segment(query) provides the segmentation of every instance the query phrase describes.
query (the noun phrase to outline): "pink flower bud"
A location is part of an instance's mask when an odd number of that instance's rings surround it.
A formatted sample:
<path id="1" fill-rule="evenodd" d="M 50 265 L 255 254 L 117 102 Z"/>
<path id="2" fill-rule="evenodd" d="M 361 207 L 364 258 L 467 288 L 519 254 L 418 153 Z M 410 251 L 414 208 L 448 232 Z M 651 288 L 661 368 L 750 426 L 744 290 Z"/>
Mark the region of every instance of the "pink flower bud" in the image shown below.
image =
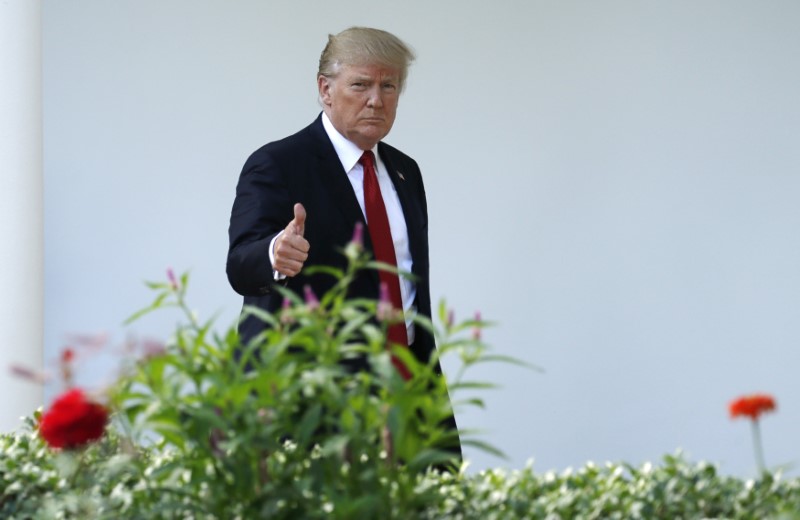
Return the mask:
<path id="1" fill-rule="evenodd" d="M 167 277 L 170 284 L 173 290 L 178 290 L 179 288 L 179 284 L 172 268 L 168 268 L 167 271 Z"/>
<path id="2" fill-rule="evenodd" d="M 319 307 L 319 303 L 320 303 L 318 299 L 309 285 L 304 285 L 304 294 L 305 302 L 309 309 L 313 310 Z"/>
<path id="3" fill-rule="evenodd" d="M 473 328 L 473 339 L 477 341 L 481 340 L 481 326 L 477 326 Z M 480 322 L 481 322 L 481 313 L 480 311 L 476 311 L 475 316 L 475 321 Z"/>
<path id="4" fill-rule="evenodd" d="M 75 358 L 75 351 L 71 347 L 67 347 L 62 350 L 61 357 L 61 363 L 71 363 Z"/>
<path id="5" fill-rule="evenodd" d="M 449 328 L 453 326 L 455 321 L 455 319 L 454 310 L 450 309 L 448 312 L 447 317 L 447 327 Z"/>
<path id="6" fill-rule="evenodd" d="M 142 341 L 140 346 L 142 354 L 145 359 L 149 359 L 153 358 L 158 357 L 166 353 L 166 346 L 162 342 L 155 340 L 147 339 Z"/>
<path id="7" fill-rule="evenodd" d="M 60 367 L 62 378 L 68 387 L 71 387 L 73 383 L 73 362 L 75 358 L 75 351 L 71 347 L 67 347 L 62 350 L 60 358 Z"/>
<path id="8" fill-rule="evenodd" d="M 360 222 L 356 222 L 354 229 L 353 235 L 351 241 L 352 244 L 354 244 L 360 248 L 363 247 L 363 224 Z"/>
<path id="9" fill-rule="evenodd" d="M 36 383 L 42 384 L 47 382 L 51 379 L 50 375 L 44 372 L 39 372 L 23 366 L 21 365 L 14 364 L 10 366 L 11 374 Z"/>
<path id="10" fill-rule="evenodd" d="M 105 332 L 94 334 L 71 334 L 67 335 L 66 341 L 73 345 L 77 345 L 82 350 L 93 350 L 95 351 L 100 350 L 108 344 L 109 338 L 109 334 Z"/>
<path id="11" fill-rule="evenodd" d="M 288 297 L 284 297 L 280 316 L 280 320 L 282 324 L 289 325 L 293 324 L 295 320 L 291 313 L 292 305 L 292 301 Z"/>
<path id="12" fill-rule="evenodd" d="M 379 321 L 384 321 L 390 319 L 393 308 L 387 283 L 381 281 L 380 286 L 379 299 L 376 312 L 377 317 Z"/>
<path id="13" fill-rule="evenodd" d="M 390 297 L 388 284 L 385 282 L 380 282 L 380 288 L 379 301 L 385 303 L 391 304 L 391 299 Z"/>

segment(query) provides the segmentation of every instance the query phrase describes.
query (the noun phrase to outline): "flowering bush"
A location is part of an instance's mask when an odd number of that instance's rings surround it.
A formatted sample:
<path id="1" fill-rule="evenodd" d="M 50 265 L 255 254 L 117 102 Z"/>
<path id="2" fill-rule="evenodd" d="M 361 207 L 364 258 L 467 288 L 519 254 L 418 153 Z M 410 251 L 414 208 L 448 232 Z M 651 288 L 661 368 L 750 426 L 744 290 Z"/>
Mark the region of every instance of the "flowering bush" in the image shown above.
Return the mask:
<path id="1" fill-rule="evenodd" d="M 745 480 L 720 474 L 715 466 L 704 462 L 690 463 L 678 455 L 669 455 L 658 464 L 646 464 L 637 467 L 626 464 L 586 465 L 571 471 L 536 473 L 532 465 L 520 470 L 490 470 L 471 475 L 430 472 L 411 475 L 416 502 L 401 494 L 401 485 L 388 490 L 393 507 L 385 516 L 363 516 L 367 518 L 411 518 L 423 520 L 455 519 L 474 520 L 568 519 L 672 520 L 678 518 L 715 518 L 800 520 L 800 481 L 766 473 L 758 480 Z M 230 503 L 230 514 L 218 516 L 203 510 L 203 500 L 189 493 L 165 492 L 155 476 L 173 472 L 182 462 L 154 448 L 142 450 L 134 457 L 122 456 L 115 433 L 86 449 L 87 461 L 93 472 L 92 483 L 61 478 L 52 453 L 35 433 L 30 430 L 13 434 L 0 435 L 0 450 L 5 456 L 0 459 L 0 518 L 139 519 L 173 518 L 234 519 L 240 510 L 235 502 Z M 277 513 L 267 518 L 354 518 L 332 508 L 324 496 L 308 494 L 305 504 L 294 509 L 293 514 Z M 189 477 L 182 474 L 173 481 L 177 489 Z"/>
<path id="2" fill-rule="evenodd" d="M 402 318 L 382 301 L 346 299 L 347 288 L 359 270 L 382 267 L 366 259 L 356 243 L 345 250 L 350 264 L 346 270 L 317 269 L 338 280 L 333 290 L 319 297 L 307 289 L 303 298 L 287 291 L 284 309 L 274 315 L 252 307 L 247 312 L 267 322 L 271 328 L 247 344 L 242 344 L 234 328 L 216 334 L 212 321 L 200 322 L 185 301 L 188 277 L 169 274 L 166 282 L 148 284 L 157 294 L 152 304 L 130 318 L 134 321 L 158 309 L 179 309 L 185 320 L 168 343 L 131 360 L 107 397 L 114 416 L 108 439 L 73 453 L 58 453 L 51 464 L 66 483 L 63 496 L 50 489 L 40 504 L 83 504 L 68 510 L 90 516 L 105 511 L 121 512 L 159 510 L 158 517 L 256 518 L 265 516 L 281 518 L 311 517 L 330 513 L 349 518 L 385 516 L 394 511 L 414 511 L 437 497 L 435 491 L 419 492 L 418 477 L 433 468 L 457 470 L 458 459 L 451 449 L 458 435 L 446 422 L 453 414 L 444 377 L 435 370 L 438 354 L 457 354 L 465 369 L 474 364 L 504 358 L 486 356 L 485 346 L 472 331 L 485 325 L 477 319 L 454 324 L 443 304 L 440 309 L 441 327 L 420 316 L 415 325 L 435 333 L 439 349 L 429 363 L 419 363 L 407 349 L 386 350 L 386 330 Z M 41 437 L 54 447 L 77 448 L 101 437 L 105 411 L 79 390 L 71 390 L 59 398 L 42 418 Z M 133 486 L 124 510 L 116 501 L 107 501 L 87 491 L 102 474 L 115 475 L 121 470 L 107 468 L 106 459 L 93 457 L 100 449 L 114 465 L 123 463 Z M 457 393 L 491 385 L 466 380 L 462 369 L 449 386 Z M 64 380 L 71 379 L 74 352 L 60 359 Z M 462 443 L 500 453 L 480 440 L 462 435 Z M 352 371 L 349 363 L 358 357 L 370 370 Z M 479 398 L 470 396 L 454 405 L 482 405 Z M 407 379 L 394 368 L 400 363 L 413 377 Z"/>
<path id="3" fill-rule="evenodd" d="M 157 309 L 179 309 L 185 320 L 166 344 L 146 342 L 107 397 L 113 418 L 104 435 L 105 410 L 79 390 L 69 390 L 44 414 L 37 413 L 22 431 L 0 436 L 0 518 L 144 518 L 242 519 L 259 518 L 457 518 L 470 519 L 575 518 L 799 518 L 800 481 L 765 472 L 753 482 L 719 475 L 712 464 L 690 464 L 678 456 L 639 468 L 624 464 L 588 465 L 574 472 L 535 474 L 532 467 L 510 472 L 495 470 L 468 476 L 464 471 L 443 472 L 438 469 L 453 463 L 453 431 L 442 424 L 451 412 L 443 378 L 435 372 L 433 363 L 420 363 L 404 350 L 388 352 L 385 347 L 386 328 L 398 317 L 382 302 L 345 299 L 347 285 L 359 269 L 374 267 L 356 247 L 348 247 L 349 270 L 323 270 L 339 280 L 333 291 L 319 297 L 308 290 L 303 299 L 286 292 L 286 306 L 275 316 L 253 308 L 247 311 L 267 321 L 272 328 L 243 346 L 234 328 L 215 333 L 211 321 L 201 322 L 186 304 L 187 275 L 150 285 L 157 292 L 154 302 L 131 318 L 138 319 Z M 480 398 L 460 394 L 492 385 L 464 379 L 466 369 L 479 362 L 510 359 L 488 355 L 479 330 L 485 325 L 480 316 L 457 324 L 445 305 L 439 306 L 438 326 L 419 316 L 416 324 L 435 333 L 440 355 L 458 355 L 463 366 L 449 383 L 455 406 L 482 405 Z M 366 359 L 371 370 L 352 373 L 344 362 L 356 355 Z M 71 378 L 74 350 L 60 359 L 63 378 Z M 394 368 L 392 353 L 414 376 L 406 381 Z M 498 453 L 494 448 L 466 434 L 461 442 Z"/>

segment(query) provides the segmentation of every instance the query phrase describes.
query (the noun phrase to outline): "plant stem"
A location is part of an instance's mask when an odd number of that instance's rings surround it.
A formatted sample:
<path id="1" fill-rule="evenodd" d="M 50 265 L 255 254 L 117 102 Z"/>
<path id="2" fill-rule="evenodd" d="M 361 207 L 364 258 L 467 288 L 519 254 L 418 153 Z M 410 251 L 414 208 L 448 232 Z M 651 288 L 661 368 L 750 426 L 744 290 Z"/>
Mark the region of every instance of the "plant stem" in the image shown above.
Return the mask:
<path id="1" fill-rule="evenodd" d="M 753 419 L 751 424 L 752 424 L 753 437 L 754 449 L 757 467 L 760 473 L 764 473 L 767 471 L 764 459 L 763 449 L 760 432 L 759 423 L 758 419 Z"/>

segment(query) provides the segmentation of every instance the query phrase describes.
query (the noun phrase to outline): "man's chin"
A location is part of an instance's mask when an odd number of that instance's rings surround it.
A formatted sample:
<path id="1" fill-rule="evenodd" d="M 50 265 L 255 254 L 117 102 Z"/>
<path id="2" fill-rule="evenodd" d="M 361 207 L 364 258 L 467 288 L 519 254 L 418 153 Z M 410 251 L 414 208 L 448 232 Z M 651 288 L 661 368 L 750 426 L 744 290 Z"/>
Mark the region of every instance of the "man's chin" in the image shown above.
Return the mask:
<path id="1" fill-rule="evenodd" d="M 387 127 L 386 123 L 380 123 L 382 124 L 366 125 L 363 130 L 362 135 L 366 138 L 373 140 L 377 142 L 384 138 L 388 134 L 391 127 Z"/>
<path id="2" fill-rule="evenodd" d="M 378 129 L 376 128 L 369 128 L 359 132 L 352 141 L 363 149 L 371 149 L 384 137 L 388 134 L 388 130 L 383 128 Z"/>

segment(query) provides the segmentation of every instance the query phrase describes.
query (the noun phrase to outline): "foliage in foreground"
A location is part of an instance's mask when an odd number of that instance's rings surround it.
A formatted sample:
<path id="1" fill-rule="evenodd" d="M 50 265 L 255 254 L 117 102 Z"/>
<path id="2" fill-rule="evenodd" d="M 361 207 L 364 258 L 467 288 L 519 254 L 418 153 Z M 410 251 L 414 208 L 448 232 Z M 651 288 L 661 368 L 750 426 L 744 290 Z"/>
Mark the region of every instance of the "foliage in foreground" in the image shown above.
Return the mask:
<path id="1" fill-rule="evenodd" d="M 455 323 L 442 304 L 437 328 L 427 317 L 415 317 L 417 329 L 435 334 L 439 350 L 429 361 L 418 361 L 406 348 L 386 349 L 386 330 L 404 319 L 388 302 L 348 298 L 348 289 L 356 278 L 375 274 L 370 269 L 387 268 L 368 259 L 355 239 L 346 249 L 347 268 L 307 268 L 309 275 L 332 277 L 333 289 L 319 297 L 306 288 L 304 298 L 284 289 L 285 305 L 274 315 L 253 307 L 246 311 L 270 325 L 262 334 L 243 345 L 234 326 L 219 335 L 210 320 L 201 323 L 185 301 L 187 276 L 149 285 L 157 294 L 152 304 L 132 317 L 136 320 L 155 310 L 177 309 L 183 320 L 168 343 L 157 347 L 150 345 L 125 367 L 124 374 L 106 393 L 105 401 L 113 413 L 113 431 L 100 443 L 90 442 L 98 436 L 71 431 L 89 424 L 80 412 L 54 414 L 52 408 L 42 417 L 57 422 L 59 435 L 43 437 L 55 451 L 44 450 L 35 434 L 16 438 L 8 448 L 0 498 L 0 510 L 7 516 L 70 512 L 77 518 L 115 516 L 243 518 L 307 516 L 311 510 L 349 518 L 385 517 L 398 505 L 412 511 L 435 499 L 435 492 L 417 490 L 417 477 L 432 467 L 458 469 L 458 433 L 447 424 L 453 413 L 445 379 L 437 370 L 437 354 L 458 354 L 463 367 L 448 385 L 456 393 L 492 386 L 464 379 L 464 370 L 473 364 L 503 358 L 488 356 L 478 334 L 480 319 Z M 497 453 L 495 449 L 462 431 L 461 443 Z M 62 354 L 62 373 L 71 375 L 74 353 Z M 453 402 L 457 406 L 483 406 L 478 397 Z M 399 360 L 414 376 L 406 380 L 393 366 Z M 22 462 L 27 452 L 40 454 L 34 468 Z M 33 478 L 37 468 L 54 467 L 58 472 Z M 15 470 L 30 471 L 24 479 L 12 478 Z M 85 393 L 74 388 L 68 394 L 84 398 Z"/>
<path id="2" fill-rule="evenodd" d="M 452 413 L 443 376 L 436 374 L 434 361 L 419 364 L 407 351 L 394 352 L 416 375 L 408 381 L 399 376 L 385 347 L 386 328 L 397 318 L 383 302 L 347 299 L 347 285 L 365 268 L 372 267 L 355 242 L 345 250 L 350 262 L 348 270 L 323 269 L 338 281 L 333 290 L 319 299 L 308 292 L 304 301 L 287 292 L 287 306 L 275 316 L 251 309 L 272 328 L 245 346 L 233 329 L 217 335 L 210 322 L 200 323 L 184 301 L 187 277 L 151 285 L 157 293 L 154 303 L 136 316 L 164 308 L 180 309 L 185 321 L 166 345 L 146 348 L 106 395 L 115 419 L 101 440 L 78 448 L 55 450 L 45 444 L 37 430 L 41 414 L 29 419 L 25 430 L 0 436 L 0 519 L 116 519 L 387 518 L 407 519 L 626 518 L 800 518 L 800 482 L 765 473 L 755 482 L 719 475 L 713 466 L 668 456 L 661 465 L 636 468 L 627 465 L 587 466 L 573 473 L 537 475 L 532 468 L 509 472 L 495 470 L 468 476 L 464 471 L 444 472 L 430 468 L 453 467 L 453 432 L 442 423 Z M 456 323 L 441 305 L 438 326 L 420 317 L 416 325 L 435 333 L 440 355 L 458 354 L 464 369 L 483 361 L 509 360 L 488 354 L 480 338 L 481 319 Z M 455 406 L 483 406 L 479 397 L 462 398 L 462 393 L 492 387 L 484 383 L 466 380 L 461 369 L 449 383 Z M 497 452 L 467 432 L 462 432 L 462 443 Z M 370 370 L 350 371 L 348 361 L 364 361 Z M 71 353 L 61 361 L 72 363 Z"/>
<path id="3" fill-rule="evenodd" d="M 745 480 L 719 474 L 715 466 L 707 463 L 691 463 L 677 455 L 665 457 L 660 464 L 635 467 L 625 464 L 587 465 L 575 471 L 537 474 L 531 466 L 516 471 L 492 470 L 471 475 L 431 472 L 402 474 L 418 498 L 412 501 L 401 495 L 401 486 L 384 481 L 392 507 L 388 510 L 361 518 L 477 519 L 488 520 L 538 518 L 547 519 L 692 519 L 697 518 L 800 519 L 800 479 L 783 480 L 779 475 L 765 474 L 758 480 Z M 239 513 L 232 503 L 229 515 L 204 514 L 203 499 L 194 495 L 165 492 L 156 475 L 167 473 L 173 475 L 176 490 L 192 478 L 183 471 L 175 471 L 180 458 L 151 449 L 140 452 L 137 457 L 141 464 L 132 463 L 132 456 L 120 453 L 119 439 L 113 436 L 87 450 L 84 464 L 94 469 L 91 478 L 73 473 L 78 468 L 64 468 L 68 463 L 52 455 L 35 433 L 31 431 L 0 436 L 0 450 L 5 455 L 0 462 L 0 518 L 236 518 Z M 276 506 L 268 518 L 353 518 L 347 511 L 338 509 L 326 495 L 309 493 L 299 502 L 289 498 Z M 298 471 L 295 485 L 302 488 L 302 471 Z"/>

